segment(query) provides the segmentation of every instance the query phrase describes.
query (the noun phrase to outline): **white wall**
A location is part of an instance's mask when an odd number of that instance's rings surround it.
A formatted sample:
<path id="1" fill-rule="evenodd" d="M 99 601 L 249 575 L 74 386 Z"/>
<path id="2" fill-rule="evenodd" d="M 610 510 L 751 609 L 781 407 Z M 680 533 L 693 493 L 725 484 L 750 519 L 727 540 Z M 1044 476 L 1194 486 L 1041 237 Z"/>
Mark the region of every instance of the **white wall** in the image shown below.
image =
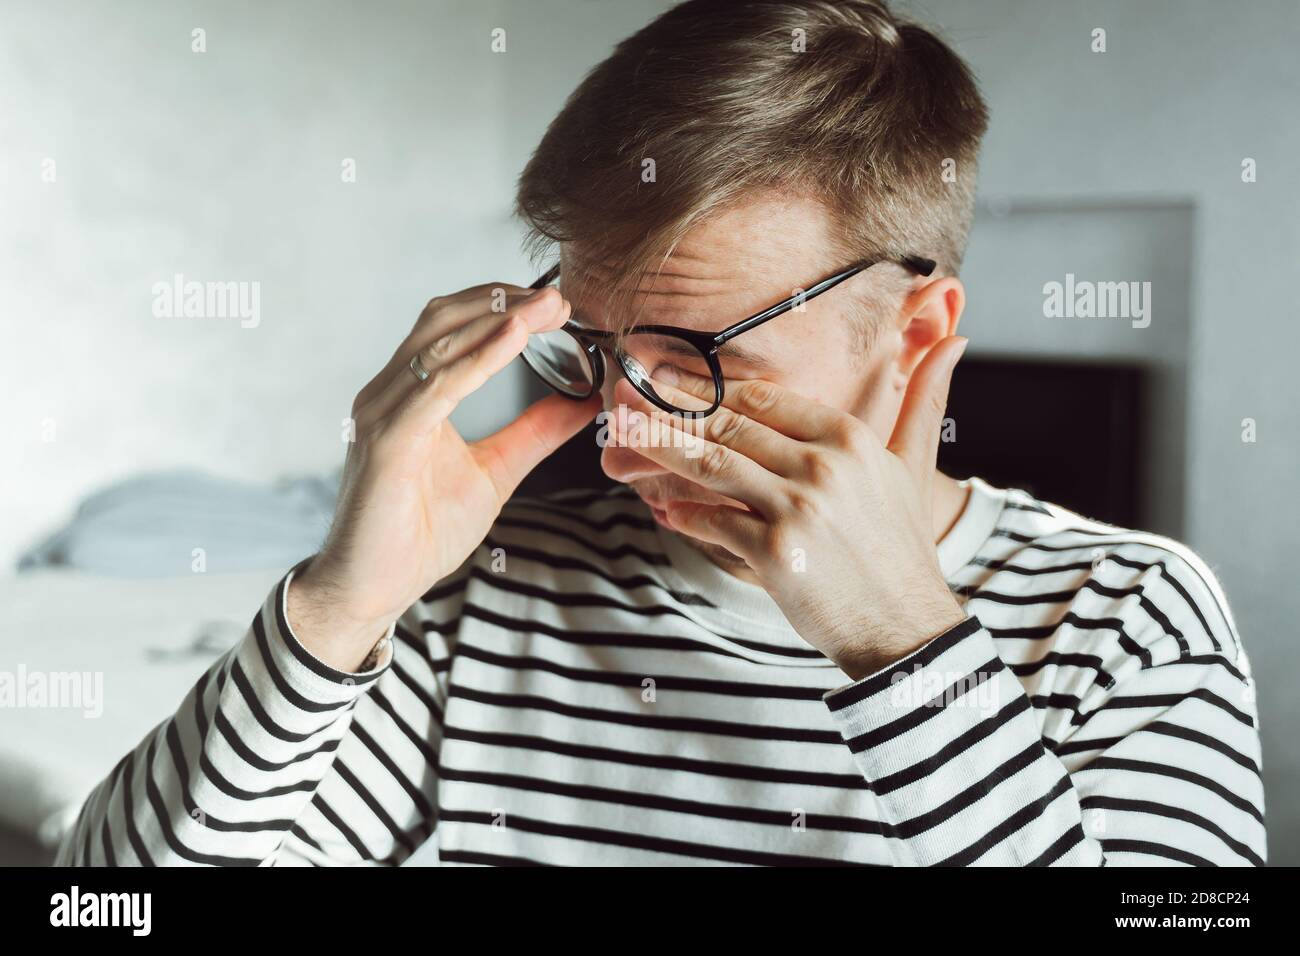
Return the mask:
<path id="1" fill-rule="evenodd" d="M 993 113 L 981 174 L 981 194 L 996 203 L 1057 202 L 1192 204 L 1194 221 L 1185 425 L 1187 465 L 1184 537 L 1215 569 L 1225 586 L 1253 663 L 1260 690 L 1271 860 L 1300 864 L 1300 702 L 1292 689 L 1300 660 L 1296 631 L 1295 549 L 1300 540 L 1300 390 L 1296 367 L 1300 349 L 1300 314 L 1291 288 L 1300 262 L 1300 197 L 1294 165 L 1300 146 L 1296 99 L 1300 89 L 1300 6 L 1292 0 L 1263 0 L 1227 7 L 1211 0 L 1090 0 L 1084 4 L 1029 0 L 930 0 L 906 5 L 918 18 L 939 24 L 977 73 Z M 1044 321 L 1040 313 L 1007 315 L 1003 337 Z M 1258 181 L 1247 186 L 1239 177 L 1244 156 L 1258 161 Z M 1107 53 L 1090 53 L 1091 30 L 1107 29 Z M 1244 418 L 1257 420 L 1258 442 L 1241 442 Z M 975 231 L 969 262 L 974 267 L 985 239 Z M 1158 299 L 1153 324 L 1178 319 L 1176 311 L 1160 313 Z M 1034 275 L 1038 287 L 1057 275 Z"/>
<path id="2" fill-rule="evenodd" d="M 4 0 L 0 33 L 0 365 L 0 475 L 0 566 L 7 574 L 19 549 L 63 519 L 85 492 L 140 469 L 189 465 L 249 479 L 331 469 L 341 462 L 340 426 L 354 394 L 386 359 L 430 296 L 488 280 L 526 283 L 534 277 L 519 250 L 520 231 L 509 215 L 514 182 L 531 146 L 579 76 L 656 5 L 631 3 L 609 16 L 588 2 L 313 2 L 87 2 Z M 238 319 L 164 319 L 152 315 L 153 285 L 179 272 L 189 279 L 260 282 L 261 322 L 242 329 Z M 481 435 L 507 421 L 523 399 L 524 372 L 513 368 L 460 409 L 456 418 L 467 435 Z M 206 29 L 207 53 L 191 52 L 191 30 Z M 506 53 L 491 52 L 491 29 L 506 29 Z M 343 158 L 356 159 L 357 182 L 341 182 Z M 45 159 L 54 159 L 56 182 L 41 181 Z"/>

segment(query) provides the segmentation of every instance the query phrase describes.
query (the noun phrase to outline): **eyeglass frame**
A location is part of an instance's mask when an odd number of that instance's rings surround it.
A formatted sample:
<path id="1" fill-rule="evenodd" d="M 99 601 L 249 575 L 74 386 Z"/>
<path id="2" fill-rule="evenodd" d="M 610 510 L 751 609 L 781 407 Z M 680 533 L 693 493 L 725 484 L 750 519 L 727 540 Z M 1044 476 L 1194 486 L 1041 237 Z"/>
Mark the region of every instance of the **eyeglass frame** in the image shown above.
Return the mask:
<path id="1" fill-rule="evenodd" d="M 810 288 L 762 310 L 718 332 L 705 332 L 665 325 L 638 325 L 625 334 L 657 334 L 685 340 L 697 350 L 709 366 L 713 379 L 715 395 L 712 405 L 706 410 L 683 410 L 642 389 L 625 364 L 620 349 L 611 350 L 620 368 L 638 393 L 663 411 L 689 418 L 702 418 L 712 414 L 723 404 L 724 382 L 718 351 L 726 342 L 804 304 L 866 269 L 885 262 L 897 263 L 922 278 L 932 275 L 937 265 L 935 260 L 913 255 L 859 261 L 816 283 Z M 605 343 L 617 336 L 615 332 L 586 328 L 570 318 L 558 331 L 566 332 L 577 341 L 590 366 L 594 383 L 585 395 L 568 394 L 549 382 L 525 357 L 524 364 L 554 392 L 576 401 L 584 401 L 602 389 L 605 376 Z M 558 262 L 528 287 L 534 291 L 548 286 L 559 276 L 560 266 Z"/>

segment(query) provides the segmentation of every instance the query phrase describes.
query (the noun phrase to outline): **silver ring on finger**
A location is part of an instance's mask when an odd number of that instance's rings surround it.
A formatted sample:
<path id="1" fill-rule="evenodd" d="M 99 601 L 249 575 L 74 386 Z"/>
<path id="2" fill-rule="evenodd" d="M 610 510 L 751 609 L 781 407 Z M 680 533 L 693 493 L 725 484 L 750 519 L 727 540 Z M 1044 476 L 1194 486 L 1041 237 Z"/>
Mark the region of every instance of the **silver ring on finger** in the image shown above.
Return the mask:
<path id="1" fill-rule="evenodd" d="M 424 367 L 420 360 L 420 355 L 417 353 L 412 356 L 408 366 L 416 377 L 418 381 L 423 382 L 427 380 L 430 374 Z"/>

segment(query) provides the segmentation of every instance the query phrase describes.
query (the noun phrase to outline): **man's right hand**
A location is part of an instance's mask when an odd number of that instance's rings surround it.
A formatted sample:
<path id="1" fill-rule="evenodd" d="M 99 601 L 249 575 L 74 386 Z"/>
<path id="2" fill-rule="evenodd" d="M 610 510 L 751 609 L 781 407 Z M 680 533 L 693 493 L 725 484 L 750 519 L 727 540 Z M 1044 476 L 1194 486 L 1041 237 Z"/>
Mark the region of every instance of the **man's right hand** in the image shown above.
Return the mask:
<path id="1" fill-rule="evenodd" d="M 292 582 L 288 594 L 288 620 L 301 643 L 323 662 L 343 671 L 355 671 L 394 620 L 443 577 L 455 570 L 484 538 L 508 498 L 528 472 L 592 419 L 601 405 L 597 396 L 580 403 L 555 394 L 534 403 L 516 420 L 482 441 L 467 445 L 447 419 L 453 408 L 521 353 L 529 334 L 560 328 L 572 310 L 554 287 L 536 291 L 494 282 L 430 301 L 386 367 L 357 394 L 352 413 L 357 439 L 349 448 L 334 520 L 322 550 Z M 421 383 L 409 365 L 416 353 L 429 377 Z"/>

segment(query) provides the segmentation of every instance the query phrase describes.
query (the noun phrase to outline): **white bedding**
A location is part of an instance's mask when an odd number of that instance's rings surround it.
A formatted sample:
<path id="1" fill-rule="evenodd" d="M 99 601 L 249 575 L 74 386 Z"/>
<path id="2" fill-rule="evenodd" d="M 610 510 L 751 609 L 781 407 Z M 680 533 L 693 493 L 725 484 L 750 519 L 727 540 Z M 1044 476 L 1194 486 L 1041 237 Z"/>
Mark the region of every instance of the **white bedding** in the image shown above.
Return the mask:
<path id="1" fill-rule="evenodd" d="M 190 686 L 221 652 L 240 637 L 283 570 L 146 579 L 121 579 L 77 571 L 45 569 L 0 580 L 0 684 L 8 680 L 9 699 L 0 685 L 0 797 L 0 822 L 49 846 L 57 844 L 90 790 L 151 728 L 172 713 Z M 53 688 L 55 673 L 91 675 L 65 683 L 61 703 L 69 703 L 71 688 L 87 694 L 80 707 L 40 705 L 39 687 Z M 102 687 L 102 698 L 95 707 L 95 683 Z"/>

